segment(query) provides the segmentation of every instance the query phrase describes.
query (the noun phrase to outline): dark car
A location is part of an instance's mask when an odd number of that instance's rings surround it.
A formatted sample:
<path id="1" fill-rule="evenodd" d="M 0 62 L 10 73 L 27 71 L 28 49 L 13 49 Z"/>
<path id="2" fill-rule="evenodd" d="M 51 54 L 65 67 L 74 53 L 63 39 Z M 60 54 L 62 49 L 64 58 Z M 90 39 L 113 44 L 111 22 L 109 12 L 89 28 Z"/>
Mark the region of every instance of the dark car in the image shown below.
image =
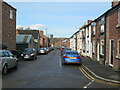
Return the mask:
<path id="1" fill-rule="evenodd" d="M 50 47 L 50 51 L 53 51 L 54 49 L 54 47 Z"/>
<path id="2" fill-rule="evenodd" d="M 64 51 L 71 51 L 71 49 L 69 48 L 65 48 L 61 51 L 61 55 L 62 55 L 66 52 Z"/>
<path id="3" fill-rule="evenodd" d="M 24 60 L 33 60 L 37 59 L 37 54 L 35 49 L 33 48 L 26 48 L 23 52 L 22 57 L 23 55 Z"/>
<path id="4" fill-rule="evenodd" d="M 18 60 L 22 60 L 23 58 L 22 54 L 23 56 L 23 53 L 19 50 L 12 50 L 10 51 Z"/>
<path id="5" fill-rule="evenodd" d="M 78 53 L 77 51 L 65 51 L 64 56 L 63 54 L 63 59 L 62 64 L 67 63 L 72 63 L 81 64 L 81 58 Z"/>

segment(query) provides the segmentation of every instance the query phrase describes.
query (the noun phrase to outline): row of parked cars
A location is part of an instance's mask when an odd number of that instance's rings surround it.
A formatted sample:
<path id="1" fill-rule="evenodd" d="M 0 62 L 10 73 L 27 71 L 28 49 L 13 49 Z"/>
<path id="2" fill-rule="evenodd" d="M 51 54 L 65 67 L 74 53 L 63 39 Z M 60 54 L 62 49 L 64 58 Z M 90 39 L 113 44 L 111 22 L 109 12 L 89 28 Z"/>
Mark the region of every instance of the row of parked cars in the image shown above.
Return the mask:
<path id="1" fill-rule="evenodd" d="M 62 60 L 62 64 L 67 64 L 65 63 L 69 64 L 68 63 L 80 64 L 81 66 L 81 58 L 77 51 L 72 51 L 71 49 L 64 47 L 60 47 L 62 48 L 58 48 L 61 52 Z"/>
<path id="2" fill-rule="evenodd" d="M 0 50 L 0 72 L 2 72 L 2 74 L 7 74 L 7 70 L 11 68 L 15 68 L 13 67 L 17 68 L 18 64 L 18 61 L 21 60 L 33 60 L 37 59 L 37 55 L 40 54 L 46 54 L 51 51 L 55 49 L 53 48 L 40 48 L 37 50 L 36 50 L 33 48 L 27 48 L 23 50 L 25 51 L 21 52 L 20 50 L 14 50 L 10 51 L 6 50 Z"/>
<path id="3" fill-rule="evenodd" d="M 49 48 L 39 48 L 37 52 L 37 54 L 46 54 L 51 51 L 55 49 L 52 47 Z"/>

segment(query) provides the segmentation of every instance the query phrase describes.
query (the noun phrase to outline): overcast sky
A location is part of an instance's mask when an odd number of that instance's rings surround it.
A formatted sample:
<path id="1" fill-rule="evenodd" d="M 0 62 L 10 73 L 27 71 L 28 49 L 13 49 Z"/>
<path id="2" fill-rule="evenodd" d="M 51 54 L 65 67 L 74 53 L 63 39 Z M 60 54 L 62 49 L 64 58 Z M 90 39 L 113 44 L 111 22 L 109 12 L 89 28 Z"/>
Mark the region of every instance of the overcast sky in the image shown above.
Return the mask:
<path id="1" fill-rule="evenodd" d="M 25 27 L 29 26 L 34 28 L 43 29 L 44 32 L 46 27 L 48 31 L 48 34 L 52 34 L 56 37 L 67 37 L 69 38 L 73 33 L 77 31 L 79 27 L 80 27 L 88 20 L 93 20 L 97 18 L 97 17 L 101 15 L 107 10 L 111 8 L 111 2 L 10 2 L 8 3 L 17 9 L 17 25 L 21 26 L 25 26 Z"/>

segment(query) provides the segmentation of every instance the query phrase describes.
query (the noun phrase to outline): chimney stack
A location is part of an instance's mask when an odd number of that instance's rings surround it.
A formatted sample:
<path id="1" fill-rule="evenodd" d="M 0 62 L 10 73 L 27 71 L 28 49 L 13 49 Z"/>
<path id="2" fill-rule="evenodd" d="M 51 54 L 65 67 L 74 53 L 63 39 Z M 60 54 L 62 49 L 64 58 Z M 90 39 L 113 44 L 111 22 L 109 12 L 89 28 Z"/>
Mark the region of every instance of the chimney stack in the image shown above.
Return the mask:
<path id="1" fill-rule="evenodd" d="M 119 4 L 120 2 L 119 0 L 113 0 L 112 3 L 112 7 L 113 7 Z"/>
<path id="2" fill-rule="evenodd" d="M 93 20 L 88 20 L 88 24 L 90 24 L 92 21 Z"/>
<path id="3" fill-rule="evenodd" d="M 44 31 L 40 31 L 40 35 L 43 35 L 44 33 Z"/>

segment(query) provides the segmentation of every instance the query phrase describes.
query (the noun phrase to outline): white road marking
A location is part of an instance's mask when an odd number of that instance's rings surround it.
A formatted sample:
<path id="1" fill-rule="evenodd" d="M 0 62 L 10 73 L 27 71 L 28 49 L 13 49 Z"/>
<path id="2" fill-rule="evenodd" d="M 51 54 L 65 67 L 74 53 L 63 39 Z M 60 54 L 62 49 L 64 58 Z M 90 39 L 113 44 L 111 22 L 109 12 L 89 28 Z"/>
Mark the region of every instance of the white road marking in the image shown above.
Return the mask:
<path id="1" fill-rule="evenodd" d="M 85 88 L 87 88 L 87 86 L 82 87 Z"/>
<path id="2" fill-rule="evenodd" d="M 92 84 L 93 81 L 94 83 L 94 80 L 91 81 L 85 86 L 82 88 L 86 88 Z"/>
<path id="3" fill-rule="evenodd" d="M 61 56 L 59 52 L 58 51 L 59 55 L 58 60 L 59 60 L 59 64 L 60 68 L 62 67 L 61 58 Z"/>

